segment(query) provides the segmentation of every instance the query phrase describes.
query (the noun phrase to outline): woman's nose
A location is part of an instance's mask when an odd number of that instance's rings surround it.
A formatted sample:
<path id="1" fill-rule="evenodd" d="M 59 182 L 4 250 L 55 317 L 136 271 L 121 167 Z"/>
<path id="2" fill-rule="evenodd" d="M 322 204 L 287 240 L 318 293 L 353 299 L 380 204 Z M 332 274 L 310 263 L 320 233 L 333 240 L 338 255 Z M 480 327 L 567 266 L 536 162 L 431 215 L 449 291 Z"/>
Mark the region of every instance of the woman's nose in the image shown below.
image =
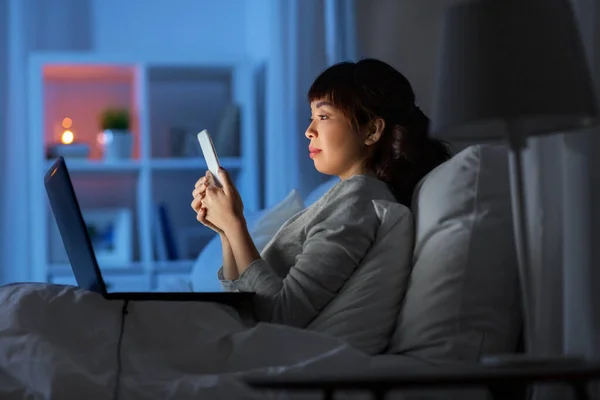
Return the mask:
<path id="1" fill-rule="evenodd" d="M 314 129 L 313 124 L 311 121 L 311 123 L 308 127 L 305 133 L 305 135 L 308 139 L 312 139 L 316 137 L 317 136 L 317 132 L 315 128 Z"/>

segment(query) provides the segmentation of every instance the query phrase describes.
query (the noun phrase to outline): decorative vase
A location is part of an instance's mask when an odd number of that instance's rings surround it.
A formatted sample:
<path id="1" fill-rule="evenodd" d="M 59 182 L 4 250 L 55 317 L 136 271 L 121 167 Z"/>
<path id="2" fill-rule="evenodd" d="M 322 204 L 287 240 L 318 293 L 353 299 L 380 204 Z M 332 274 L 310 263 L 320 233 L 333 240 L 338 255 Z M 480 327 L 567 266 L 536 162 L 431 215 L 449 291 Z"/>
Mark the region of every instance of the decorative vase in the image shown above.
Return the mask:
<path id="1" fill-rule="evenodd" d="M 130 131 L 124 130 L 106 130 L 102 132 L 103 140 L 102 138 L 103 146 L 103 158 L 108 161 L 113 160 L 131 159 L 133 143 L 133 136 Z"/>

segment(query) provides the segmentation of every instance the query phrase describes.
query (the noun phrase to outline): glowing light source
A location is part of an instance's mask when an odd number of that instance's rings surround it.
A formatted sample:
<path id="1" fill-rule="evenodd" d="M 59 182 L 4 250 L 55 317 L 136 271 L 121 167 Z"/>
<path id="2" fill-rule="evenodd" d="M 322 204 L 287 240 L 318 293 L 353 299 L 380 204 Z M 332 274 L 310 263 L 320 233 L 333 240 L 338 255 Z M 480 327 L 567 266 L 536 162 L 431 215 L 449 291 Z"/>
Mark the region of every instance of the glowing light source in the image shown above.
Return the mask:
<path id="1" fill-rule="evenodd" d="M 62 135 L 61 140 L 63 144 L 71 144 L 74 140 L 74 134 L 69 130 L 65 130 Z"/>
<path id="2" fill-rule="evenodd" d="M 70 129 L 72 126 L 72 119 L 68 117 L 65 117 L 62 121 L 62 127 L 65 129 Z"/>

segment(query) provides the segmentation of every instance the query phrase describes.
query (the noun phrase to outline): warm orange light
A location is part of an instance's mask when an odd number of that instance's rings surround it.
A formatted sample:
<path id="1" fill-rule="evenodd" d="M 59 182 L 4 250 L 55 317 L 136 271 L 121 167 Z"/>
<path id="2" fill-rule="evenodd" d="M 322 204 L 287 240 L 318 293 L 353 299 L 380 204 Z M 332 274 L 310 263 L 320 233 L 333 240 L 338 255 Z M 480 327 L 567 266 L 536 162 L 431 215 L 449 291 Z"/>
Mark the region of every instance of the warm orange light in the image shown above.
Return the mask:
<path id="1" fill-rule="evenodd" d="M 66 129 L 68 129 L 72 127 L 72 119 L 68 117 L 67 117 L 63 119 L 62 123 L 62 127 Z"/>
<path id="2" fill-rule="evenodd" d="M 62 135 L 61 140 L 63 144 L 70 144 L 72 143 L 74 139 L 74 134 L 69 130 L 65 130 Z"/>

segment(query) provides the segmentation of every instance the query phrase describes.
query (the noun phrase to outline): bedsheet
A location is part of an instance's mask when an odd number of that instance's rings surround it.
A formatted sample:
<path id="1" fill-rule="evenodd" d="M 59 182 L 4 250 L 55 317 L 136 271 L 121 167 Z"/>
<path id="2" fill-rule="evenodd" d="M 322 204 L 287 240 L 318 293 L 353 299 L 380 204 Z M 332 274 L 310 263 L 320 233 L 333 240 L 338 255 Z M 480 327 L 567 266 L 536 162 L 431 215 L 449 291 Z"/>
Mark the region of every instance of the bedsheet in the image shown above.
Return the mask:
<path id="1" fill-rule="evenodd" d="M 372 366 L 373 359 L 335 338 L 314 332 L 273 324 L 246 325 L 232 307 L 211 303 L 189 302 L 129 302 L 121 336 L 121 326 L 123 301 L 107 301 L 97 294 L 69 286 L 31 283 L 0 286 L 0 303 L 2 310 L 0 321 L 0 399 L 103 399 L 265 399 L 321 398 L 314 395 L 295 395 L 254 391 L 245 384 L 243 378 L 252 375 L 292 373 L 307 371 L 355 371 Z M 362 395 L 339 398 L 366 398 Z"/>

